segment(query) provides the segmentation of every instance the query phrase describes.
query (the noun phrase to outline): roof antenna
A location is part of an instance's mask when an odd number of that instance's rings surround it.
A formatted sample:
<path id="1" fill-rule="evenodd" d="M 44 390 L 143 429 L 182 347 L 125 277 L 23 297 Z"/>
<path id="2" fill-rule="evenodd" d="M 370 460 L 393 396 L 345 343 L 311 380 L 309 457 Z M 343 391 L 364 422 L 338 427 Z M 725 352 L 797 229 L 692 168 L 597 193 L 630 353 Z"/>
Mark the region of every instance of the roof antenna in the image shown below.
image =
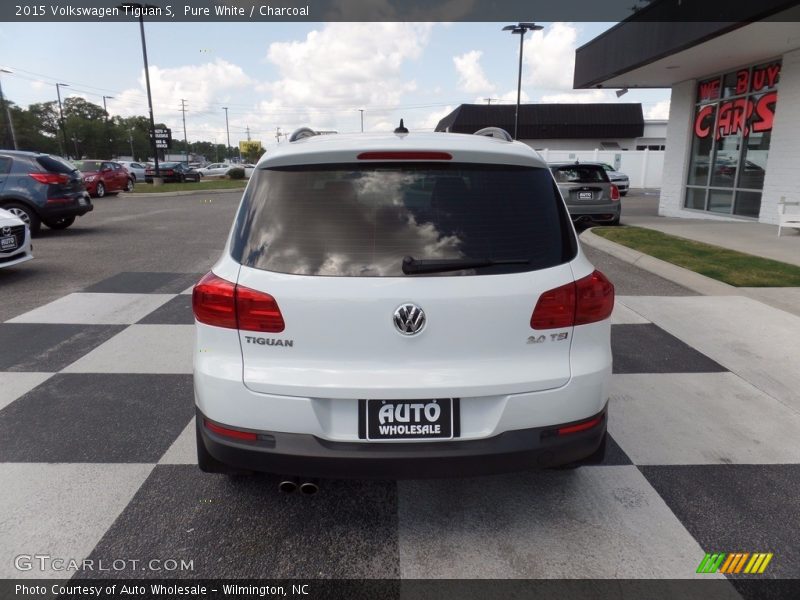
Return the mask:
<path id="1" fill-rule="evenodd" d="M 399 127 L 397 127 L 394 131 L 395 134 L 408 134 L 409 130 L 404 126 L 404 122 L 402 118 L 401 118 Z"/>

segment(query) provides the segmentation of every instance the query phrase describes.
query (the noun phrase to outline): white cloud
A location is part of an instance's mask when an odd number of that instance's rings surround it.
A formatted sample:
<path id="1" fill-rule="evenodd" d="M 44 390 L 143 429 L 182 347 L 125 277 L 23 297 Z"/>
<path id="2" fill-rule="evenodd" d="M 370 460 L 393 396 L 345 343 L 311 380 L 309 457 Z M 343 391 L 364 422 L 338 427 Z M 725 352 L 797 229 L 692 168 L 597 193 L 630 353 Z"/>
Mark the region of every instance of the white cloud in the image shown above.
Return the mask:
<path id="1" fill-rule="evenodd" d="M 459 89 L 471 93 L 492 93 L 495 87 L 489 82 L 483 69 L 480 63 L 480 59 L 483 53 L 478 50 L 473 50 L 452 58 L 459 76 Z"/>
<path id="2" fill-rule="evenodd" d="M 524 76 L 525 82 L 532 85 L 541 90 L 561 90 L 572 89 L 576 43 L 578 32 L 577 28 L 567 23 L 556 22 L 542 30 L 533 32 L 526 37 L 523 59 L 525 65 Z"/>
<path id="3" fill-rule="evenodd" d="M 605 90 L 594 89 L 592 90 L 578 90 L 571 92 L 566 92 L 548 95 L 543 95 L 540 100 L 544 103 L 591 103 L 612 102 L 616 100 L 615 96 L 612 92 Z"/>
<path id="4" fill-rule="evenodd" d="M 670 99 L 666 99 L 658 102 L 646 110 L 645 115 L 645 119 L 656 120 L 664 120 L 669 118 Z"/>
<path id="5" fill-rule="evenodd" d="M 328 23 L 320 30 L 311 31 L 303 41 L 270 43 L 266 59 L 277 67 L 280 76 L 276 81 L 262 84 L 257 89 L 269 97 L 260 103 L 253 117 L 272 126 L 279 124 L 287 130 L 300 125 L 338 129 L 352 125 L 358 118 L 357 108 L 368 107 L 368 115 L 378 120 L 386 108 L 399 104 L 403 95 L 416 90 L 416 81 L 403 78 L 401 69 L 405 63 L 420 58 L 429 38 L 433 23 Z M 373 122 L 369 128 L 377 127 L 380 123 Z"/>
<path id="6" fill-rule="evenodd" d="M 448 105 L 448 106 L 430 113 L 425 117 L 419 121 L 415 123 L 415 129 L 433 131 L 440 120 L 452 112 L 456 108 L 453 106 Z"/>

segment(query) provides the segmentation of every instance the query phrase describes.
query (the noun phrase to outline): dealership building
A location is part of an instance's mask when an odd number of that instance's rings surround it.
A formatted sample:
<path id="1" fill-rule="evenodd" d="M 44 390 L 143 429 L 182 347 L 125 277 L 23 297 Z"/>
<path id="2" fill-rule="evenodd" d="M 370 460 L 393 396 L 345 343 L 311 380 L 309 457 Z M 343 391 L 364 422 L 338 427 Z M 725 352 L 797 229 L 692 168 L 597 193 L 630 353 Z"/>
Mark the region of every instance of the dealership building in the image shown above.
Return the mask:
<path id="1" fill-rule="evenodd" d="M 659 0 L 645 8 L 637 19 L 621 22 L 577 50 L 574 80 L 575 89 L 672 88 L 658 214 L 675 217 L 755 220 L 766 223 L 777 223 L 779 200 L 800 201 L 800 9 L 797 2 L 763 1 L 754 5 L 752 17 L 736 23 L 692 21 L 685 4 Z"/>

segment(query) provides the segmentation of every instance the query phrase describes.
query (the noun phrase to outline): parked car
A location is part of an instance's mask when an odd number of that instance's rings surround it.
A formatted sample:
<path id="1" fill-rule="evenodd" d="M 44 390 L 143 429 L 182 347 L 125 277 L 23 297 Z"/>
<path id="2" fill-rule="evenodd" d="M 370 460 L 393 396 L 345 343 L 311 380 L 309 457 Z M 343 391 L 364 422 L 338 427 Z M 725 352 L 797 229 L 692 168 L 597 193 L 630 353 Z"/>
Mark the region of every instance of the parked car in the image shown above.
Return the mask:
<path id="1" fill-rule="evenodd" d="M 630 186 L 629 177 L 624 173 L 616 170 L 610 165 L 606 163 L 601 163 L 602 166 L 606 171 L 611 182 L 615 184 L 620 192 L 620 196 L 625 196 L 628 192 Z"/>
<path id="2" fill-rule="evenodd" d="M 0 209 L 0 268 L 13 266 L 33 259 L 30 229 L 19 217 L 4 209 Z"/>
<path id="3" fill-rule="evenodd" d="M 124 167 L 132 177 L 135 183 L 145 181 L 145 172 L 147 167 L 152 165 L 146 162 L 126 161 L 115 161 Z"/>
<path id="4" fill-rule="evenodd" d="M 165 182 L 176 182 L 180 183 L 189 181 L 200 182 L 200 175 L 197 170 L 192 168 L 181 162 L 165 162 L 159 164 L 159 176 L 163 178 Z M 151 184 L 155 173 L 155 167 L 153 166 L 146 169 L 145 181 Z"/>
<path id="5" fill-rule="evenodd" d="M 73 224 L 75 219 L 94 209 L 86 189 L 82 174 L 71 163 L 60 157 L 49 154 L 21 151 L 0 150 L 0 206 L 20 219 L 29 227 L 32 236 L 37 236 L 42 222 L 52 229 L 64 229 Z"/>
<path id="6" fill-rule="evenodd" d="M 614 302 L 614 286 L 584 255 L 548 167 L 532 149 L 503 132 L 503 141 L 479 135 L 412 133 L 398 127 L 398 134 L 324 136 L 305 130 L 260 159 L 239 208 L 224 254 L 193 289 L 196 341 L 194 364 L 198 465 L 206 472 L 266 471 L 289 476 L 280 487 L 313 493 L 315 484 L 294 477 L 364 477 L 407 478 L 474 475 L 596 461 L 603 457 L 606 435 L 608 387 L 611 375 L 610 318 Z"/>
<path id="7" fill-rule="evenodd" d="M 213 163 L 197 170 L 202 177 L 220 177 L 225 176 L 232 167 L 237 166 L 229 163 Z"/>
<path id="8" fill-rule="evenodd" d="M 602 163 L 584 162 L 576 162 L 566 163 L 553 163 L 549 165 L 557 185 L 566 203 L 571 217 L 575 222 L 592 221 L 615 225 L 619 225 L 621 214 L 620 192 L 617 186 L 611 182 Z"/>
<path id="9" fill-rule="evenodd" d="M 83 175 L 86 188 L 90 195 L 101 198 L 107 195 L 115 195 L 122 191 L 133 191 L 135 183 L 134 179 L 129 173 L 126 168 L 119 163 L 111 161 L 91 159 L 72 161 Z"/>

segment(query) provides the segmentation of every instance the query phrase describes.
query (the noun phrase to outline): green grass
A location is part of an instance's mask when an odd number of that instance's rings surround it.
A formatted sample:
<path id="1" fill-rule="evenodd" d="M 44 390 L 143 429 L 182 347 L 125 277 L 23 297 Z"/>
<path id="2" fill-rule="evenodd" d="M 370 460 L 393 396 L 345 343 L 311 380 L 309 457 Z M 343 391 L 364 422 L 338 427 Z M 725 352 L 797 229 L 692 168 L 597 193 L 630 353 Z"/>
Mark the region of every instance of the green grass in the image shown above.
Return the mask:
<path id="1" fill-rule="evenodd" d="M 668 235 L 658 231 L 637 227 L 594 227 L 592 232 L 604 238 L 673 264 L 736 287 L 793 287 L 800 286 L 800 267 L 723 248 Z"/>
<path id="2" fill-rule="evenodd" d="M 166 183 L 159 186 L 153 186 L 152 184 L 138 183 L 135 187 L 133 193 L 168 193 L 180 191 L 199 191 L 219 189 L 243 189 L 248 180 L 215 179 L 206 181 L 179 183 Z"/>

